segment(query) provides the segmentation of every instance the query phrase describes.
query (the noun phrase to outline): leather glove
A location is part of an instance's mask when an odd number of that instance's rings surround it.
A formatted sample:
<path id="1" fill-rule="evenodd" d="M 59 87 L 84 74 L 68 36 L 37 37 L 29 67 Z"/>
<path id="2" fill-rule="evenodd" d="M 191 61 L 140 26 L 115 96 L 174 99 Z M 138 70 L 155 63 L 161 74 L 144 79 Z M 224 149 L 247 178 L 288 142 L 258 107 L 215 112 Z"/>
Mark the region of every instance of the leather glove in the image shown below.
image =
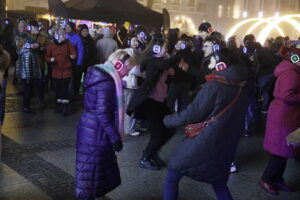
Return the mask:
<path id="1" fill-rule="evenodd" d="M 119 140 L 114 143 L 113 144 L 113 150 L 117 152 L 120 152 L 122 150 L 123 146 L 122 142 L 123 141 Z"/>

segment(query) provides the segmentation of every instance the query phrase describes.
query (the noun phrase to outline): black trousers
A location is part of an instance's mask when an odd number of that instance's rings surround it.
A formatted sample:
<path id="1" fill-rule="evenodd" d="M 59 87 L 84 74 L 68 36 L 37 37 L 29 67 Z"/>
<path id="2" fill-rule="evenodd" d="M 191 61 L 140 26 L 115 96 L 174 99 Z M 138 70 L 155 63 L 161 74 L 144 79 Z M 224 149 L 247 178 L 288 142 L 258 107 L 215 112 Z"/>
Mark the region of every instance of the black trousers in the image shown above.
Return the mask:
<path id="1" fill-rule="evenodd" d="M 83 72 L 83 67 L 81 66 L 74 66 L 73 75 L 73 88 L 74 94 L 76 97 L 79 93 L 81 85 L 81 80 Z"/>
<path id="2" fill-rule="evenodd" d="M 69 84 L 71 80 L 71 78 L 67 78 L 63 79 L 54 79 L 55 87 L 55 93 L 57 101 L 58 99 L 65 100 L 69 100 L 69 95 L 68 90 Z"/>
<path id="3" fill-rule="evenodd" d="M 21 79 L 22 86 L 24 91 L 23 92 L 23 108 L 30 108 L 30 101 L 32 96 L 33 90 L 34 85 L 37 91 L 38 97 L 40 102 L 43 102 L 44 100 L 44 79 L 43 77 L 41 78 L 33 79 L 31 80 Z"/>
<path id="4" fill-rule="evenodd" d="M 275 183 L 278 182 L 282 183 L 284 182 L 283 175 L 286 168 L 287 162 L 287 158 L 281 157 L 276 155 L 272 155 L 271 159 L 270 159 L 268 164 L 265 170 L 261 179 L 269 184 Z"/>
<path id="5" fill-rule="evenodd" d="M 171 114 L 170 110 L 167 107 L 165 103 L 162 103 L 149 98 L 144 102 L 144 106 L 146 113 L 146 119 L 148 123 L 148 128 L 150 132 L 150 139 L 147 146 L 145 150 L 145 154 L 150 157 L 157 153 L 164 144 L 172 137 L 175 132 L 175 129 L 173 129 L 165 127 L 164 122 L 163 124 L 163 119 L 166 115 Z"/>

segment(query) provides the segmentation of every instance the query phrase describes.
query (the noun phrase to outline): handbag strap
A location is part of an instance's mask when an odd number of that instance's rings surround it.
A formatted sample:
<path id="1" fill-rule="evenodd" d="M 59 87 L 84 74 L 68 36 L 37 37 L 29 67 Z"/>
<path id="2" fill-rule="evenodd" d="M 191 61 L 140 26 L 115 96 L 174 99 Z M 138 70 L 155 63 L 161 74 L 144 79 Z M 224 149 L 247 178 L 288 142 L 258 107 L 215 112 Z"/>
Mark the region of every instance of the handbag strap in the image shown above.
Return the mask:
<path id="1" fill-rule="evenodd" d="M 234 103 L 236 102 L 240 95 L 242 91 L 242 87 L 239 87 L 239 89 L 236 95 L 233 100 L 232 100 L 230 104 L 229 104 L 216 115 L 212 117 L 208 120 L 204 122 L 201 123 L 203 123 L 207 126 L 209 124 L 213 122 L 222 115 L 233 106 Z"/>

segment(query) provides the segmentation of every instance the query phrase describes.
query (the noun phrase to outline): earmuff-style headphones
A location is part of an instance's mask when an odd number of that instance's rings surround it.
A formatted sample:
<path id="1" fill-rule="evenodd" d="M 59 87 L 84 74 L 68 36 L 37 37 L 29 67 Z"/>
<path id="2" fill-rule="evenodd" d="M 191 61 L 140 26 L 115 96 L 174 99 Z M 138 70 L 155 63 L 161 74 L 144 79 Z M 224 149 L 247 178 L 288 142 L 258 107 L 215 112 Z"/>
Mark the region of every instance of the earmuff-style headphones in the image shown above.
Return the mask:
<path id="1" fill-rule="evenodd" d="M 213 31 L 212 27 L 208 27 L 207 31 L 209 34 L 213 32 Z"/>
<path id="2" fill-rule="evenodd" d="M 126 61 L 126 60 L 130 58 L 130 55 L 128 54 L 126 54 L 123 58 L 117 61 L 114 66 L 116 70 L 116 71 L 120 71 L 124 68 L 124 64 Z"/>
<path id="3" fill-rule="evenodd" d="M 30 43 L 26 42 L 24 45 L 24 48 L 28 49 L 32 48 L 31 47 Z"/>
<path id="4" fill-rule="evenodd" d="M 144 33 L 143 31 L 139 33 L 139 36 L 143 38 L 145 37 L 145 31 Z"/>
<path id="5" fill-rule="evenodd" d="M 216 63 L 215 70 L 218 71 L 218 72 L 228 68 L 229 67 L 225 64 L 226 63 L 221 61 L 220 53 L 220 49 L 221 51 L 220 45 L 215 42 L 213 42 L 213 46 L 212 47 L 213 51 L 213 55 L 216 61 Z"/>
<path id="6" fill-rule="evenodd" d="M 31 25 L 27 25 L 26 28 L 29 33 L 31 30 L 32 30 Z"/>
<path id="7" fill-rule="evenodd" d="M 293 64 L 294 63 L 295 64 L 300 61 L 300 59 L 298 55 L 296 54 L 294 54 L 292 53 L 290 58 Z"/>
<path id="8" fill-rule="evenodd" d="M 54 36 L 55 40 L 59 40 L 60 38 L 59 34 L 57 33 L 55 33 Z"/>
<path id="9" fill-rule="evenodd" d="M 218 53 L 219 53 L 220 49 L 219 43 L 218 45 L 216 42 L 213 42 L 212 51 L 213 49 L 213 55 L 215 58 L 217 63 L 221 62 L 220 61 L 220 57 Z"/>
<path id="10" fill-rule="evenodd" d="M 186 49 L 187 48 L 187 44 L 183 41 L 180 41 L 180 44 L 179 42 L 175 45 L 175 49 L 179 51 L 182 50 Z"/>
<path id="11" fill-rule="evenodd" d="M 157 54 L 161 51 L 161 47 L 160 46 L 156 44 L 156 45 L 153 46 L 153 52 Z"/>

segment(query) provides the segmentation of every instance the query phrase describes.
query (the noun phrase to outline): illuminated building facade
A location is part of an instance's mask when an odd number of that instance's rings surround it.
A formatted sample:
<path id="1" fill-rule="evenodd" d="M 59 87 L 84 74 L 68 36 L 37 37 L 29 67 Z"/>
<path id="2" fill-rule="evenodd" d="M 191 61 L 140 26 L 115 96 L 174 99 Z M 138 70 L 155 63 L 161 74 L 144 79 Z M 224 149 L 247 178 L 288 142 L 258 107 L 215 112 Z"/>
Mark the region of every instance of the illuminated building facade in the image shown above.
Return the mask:
<path id="1" fill-rule="evenodd" d="M 261 17 L 261 18 L 266 17 L 280 16 L 288 14 L 293 14 L 300 13 L 300 0 L 152 0 L 137 0 L 144 5 L 148 5 L 149 1 L 153 2 L 152 9 L 161 12 L 162 8 L 166 8 L 170 14 L 171 27 L 178 27 L 184 32 L 189 32 L 193 34 L 197 29 L 200 23 L 204 21 L 208 21 L 212 24 L 214 29 L 226 34 L 234 24 L 240 21 L 248 18 Z"/>

